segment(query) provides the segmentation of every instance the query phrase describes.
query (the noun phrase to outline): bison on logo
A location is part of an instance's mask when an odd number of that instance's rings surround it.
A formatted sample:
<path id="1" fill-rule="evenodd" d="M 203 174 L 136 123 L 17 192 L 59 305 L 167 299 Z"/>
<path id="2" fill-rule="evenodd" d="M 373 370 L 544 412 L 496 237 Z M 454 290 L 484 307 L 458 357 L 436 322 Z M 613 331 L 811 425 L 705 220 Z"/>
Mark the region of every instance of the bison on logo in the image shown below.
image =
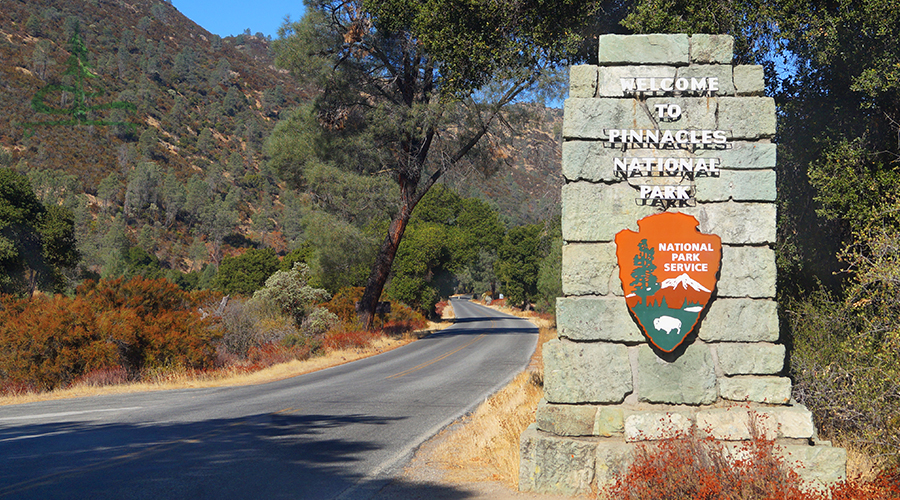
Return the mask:
<path id="1" fill-rule="evenodd" d="M 615 236 L 617 258 L 627 305 L 643 332 L 656 347 L 665 352 L 671 352 L 679 346 L 690 332 L 694 330 L 715 289 L 721 260 L 721 239 L 716 235 L 699 233 L 697 219 L 687 214 L 665 212 L 646 217 L 638 221 L 639 231 L 623 230 Z"/>

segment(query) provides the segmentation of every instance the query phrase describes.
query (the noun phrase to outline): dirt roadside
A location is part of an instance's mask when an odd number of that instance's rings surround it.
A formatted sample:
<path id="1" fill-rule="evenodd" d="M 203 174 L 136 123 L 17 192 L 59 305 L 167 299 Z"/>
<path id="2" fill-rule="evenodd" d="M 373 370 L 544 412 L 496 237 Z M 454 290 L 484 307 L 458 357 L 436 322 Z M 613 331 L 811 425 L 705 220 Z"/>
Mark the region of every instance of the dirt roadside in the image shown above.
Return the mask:
<path id="1" fill-rule="evenodd" d="M 549 500 L 571 500 L 573 497 L 520 492 L 502 481 L 462 481 L 448 478 L 448 471 L 435 456 L 435 450 L 448 435 L 456 430 L 461 422 L 456 422 L 420 447 L 401 475 L 382 489 L 374 496 L 373 500 Z"/>

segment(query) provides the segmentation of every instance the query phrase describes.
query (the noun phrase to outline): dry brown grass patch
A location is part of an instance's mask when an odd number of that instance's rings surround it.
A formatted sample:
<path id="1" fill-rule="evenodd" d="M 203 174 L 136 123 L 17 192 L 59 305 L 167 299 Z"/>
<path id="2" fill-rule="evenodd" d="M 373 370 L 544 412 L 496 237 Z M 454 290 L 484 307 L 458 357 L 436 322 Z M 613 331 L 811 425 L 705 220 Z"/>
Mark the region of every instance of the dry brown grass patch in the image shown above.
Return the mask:
<path id="1" fill-rule="evenodd" d="M 528 369 L 515 377 L 511 383 L 483 403 L 475 412 L 444 432 L 429 459 L 445 470 L 447 480 L 459 482 L 484 481 L 500 481 L 512 487 L 517 487 L 519 463 L 519 437 L 526 427 L 535 421 L 535 410 L 543 394 L 542 379 L 541 345 L 556 336 L 556 329 L 540 328 L 540 336 L 537 348 Z"/>

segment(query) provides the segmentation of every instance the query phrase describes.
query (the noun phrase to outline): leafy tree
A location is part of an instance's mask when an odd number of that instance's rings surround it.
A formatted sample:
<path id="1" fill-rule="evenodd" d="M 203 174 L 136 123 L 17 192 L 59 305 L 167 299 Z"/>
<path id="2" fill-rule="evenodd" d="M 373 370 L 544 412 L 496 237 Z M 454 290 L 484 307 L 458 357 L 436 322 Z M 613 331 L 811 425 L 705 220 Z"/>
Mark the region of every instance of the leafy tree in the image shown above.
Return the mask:
<path id="1" fill-rule="evenodd" d="M 43 32 L 43 24 L 36 14 L 31 13 L 25 23 L 26 32 L 33 37 L 38 37 L 42 36 Z"/>
<path id="2" fill-rule="evenodd" d="M 538 272 L 537 289 L 537 303 L 536 305 L 539 310 L 555 314 L 556 297 L 563 297 L 562 288 L 561 266 L 562 256 L 562 237 L 560 232 L 554 235 L 552 239 L 546 256 L 541 260 Z M 555 228 L 561 229 L 560 225 Z"/>
<path id="3" fill-rule="evenodd" d="M 57 205 L 43 206 L 33 191 L 26 177 L 6 168 L 0 168 L 0 291 L 7 293 L 33 293 L 37 290 L 57 291 L 64 285 L 62 272 L 64 268 L 74 267 L 80 258 L 75 242 L 74 216 L 70 210 Z"/>
<path id="4" fill-rule="evenodd" d="M 187 200 L 187 195 L 185 187 L 172 170 L 170 169 L 163 178 L 161 197 L 166 216 L 165 223 L 167 227 L 172 225 L 185 205 Z"/>
<path id="5" fill-rule="evenodd" d="M 327 300 L 331 297 L 326 290 L 314 287 L 309 284 L 310 270 L 308 266 L 298 261 L 290 271 L 277 271 L 265 281 L 265 287 L 254 293 L 252 300 L 274 304 L 284 312 L 292 317 L 298 327 L 303 324 L 303 320 L 315 309 L 316 304 Z"/>
<path id="6" fill-rule="evenodd" d="M 225 257 L 219 266 L 215 277 L 212 283 L 212 288 L 230 295 L 244 295 L 249 296 L 264 286 L 266 281 L 279 267 L 279 262 L 274 250 L 268 248 L 260 250 L 250 249 L 236 257 Z"/>
<path id="7" fill-rule="evenodd" d="M 503 288 L 510 303 L 520 305 L 524 309 L 528 304 L 530 299 L 536 296 L 539 266 L 542 256 L 540 252 L 541 233 L 544 229 L 542 224 L 533 224 L 513 228 L 507 233 L 502 244 L 499 249 L 499 258 L 497 275 L 503 284 Z"/>
<path id="8" fill-rule="evenodd" d="M 129 172 L 125 195 L 124 208 L 126 215 L 133 216 L 139 215 L 145 210 L 157 204 L 159 188 L 161 183 L 160 175 L 158 166 L 152 162 L 141 162 L 135 169 Z"/>
<path id="9" fill-rule="evenodd" d="M 310 0 L 302 20 L 282 27 L 276 46 L 278 62 L 299 77 L 324 89 L 313 102 L 315 124 L 325 142 L 313 148 L 318 158 L 328 161 L 334 143 L 367 137 L 366 163 L 340 164 L 359 173 L 385 172 L 399 186 L 399 198 L 388 229 L 369 276 L 363 298 L 362 321 L 369 326 L 407 225 L 418 202 L 446 171 L 459 164 L 501 120 L 505 107 L 538 88 L 540 77 L 572 60 L 580 40 L 579 33 L 599 4 L 590 0 L 504 2 L 443 0 L 338 1 Z"/>

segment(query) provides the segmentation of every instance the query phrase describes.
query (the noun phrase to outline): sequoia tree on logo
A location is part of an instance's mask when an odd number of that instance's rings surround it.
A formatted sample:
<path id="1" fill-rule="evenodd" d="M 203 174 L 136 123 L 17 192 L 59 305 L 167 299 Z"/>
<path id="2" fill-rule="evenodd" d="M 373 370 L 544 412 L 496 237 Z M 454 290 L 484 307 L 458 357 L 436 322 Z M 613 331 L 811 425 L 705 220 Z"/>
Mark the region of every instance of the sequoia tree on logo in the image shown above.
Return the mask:
<path id="1" fill-rule="evenodd" d="M 633 280 L 630 286 L 634 287 L 634 293 L 643 299 L 644 304 L 646 305 L 646 298 L 655 294 L 659 287 L 657 277 L 652 273 L 657 269 L 653 262 L 654 249 L 648 247 L 647 239 L 642 239 L 638 245 L 639 253 L 633 257 L 634 269 L 631 274 Z"/>
<path id="2" fill-rule="evenodd" d="M 625 230 L 616 234 L 617 257 L 627 305 L 642 331 L 654 346 L 665 352 L 671 352 L 679 346 L 690 332 L 694 330 L 715 289 L 721 260 L 721 239 L 716 235 L 700 233 L 697 229 L 699 223 L 694 217 L 680 213 L 663 212 L 638 220 L 639 232 Z"/>

